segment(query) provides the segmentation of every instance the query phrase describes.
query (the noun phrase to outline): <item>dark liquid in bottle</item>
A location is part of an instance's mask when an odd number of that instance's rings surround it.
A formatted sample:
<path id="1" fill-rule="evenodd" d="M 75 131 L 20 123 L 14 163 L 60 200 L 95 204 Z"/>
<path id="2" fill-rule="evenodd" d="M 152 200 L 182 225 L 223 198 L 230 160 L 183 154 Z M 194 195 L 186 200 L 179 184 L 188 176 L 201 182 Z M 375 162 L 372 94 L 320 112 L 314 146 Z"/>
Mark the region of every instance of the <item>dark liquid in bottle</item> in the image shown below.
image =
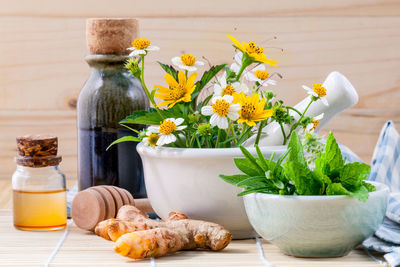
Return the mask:
<path id="1" fill-rule="evenodd" d="M 79 147 L 78 146 L 79 162 L 78 166 L 79 178 L 79 189 L 82 190 L 91 186 L 100 185 L 113 185 L 127 189 L 135 198 L 143 198 L 147 197 L 144 182 L 142 162 L 136 150 L 137 142 L 125 142 L 114 145 L 110 149 L 106 151 L 107 147 L 114 141 L 121 137 L 135 134 L 131 131 L 126 129 L 100 129 L 78 129 Z"/>

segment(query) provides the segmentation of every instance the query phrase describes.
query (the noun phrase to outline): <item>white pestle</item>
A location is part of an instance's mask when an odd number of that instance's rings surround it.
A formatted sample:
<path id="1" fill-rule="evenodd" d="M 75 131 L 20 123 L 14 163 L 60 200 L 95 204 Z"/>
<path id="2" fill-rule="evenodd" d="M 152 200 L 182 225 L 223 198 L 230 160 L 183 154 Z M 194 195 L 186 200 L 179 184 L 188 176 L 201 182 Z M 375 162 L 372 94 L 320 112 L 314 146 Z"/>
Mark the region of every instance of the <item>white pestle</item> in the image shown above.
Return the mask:
<path id="1" fill-rule="evenodd" d="M 312 103 L 305 115 L 311 117 L 315 117 L 323 113 L 324 114 L 317 129 L 319 131 L 335 116 L 342 111 L 355 105 L 358 101 L 358 94 L 347 78 L 339 72 L 335 71 L 330 73 L 322 85 L 327 89 L 327 95 L 325 96 L 330 106 L 323 105 L 322 101 L 318 100 Z M 279 124 L 275 122 L 272 122 L 264 128 L 259 143 L 259 147 L 266 146 L 283 145 L 283 136 Z M 297 104 L 295 108 L 301 112 L 303 112 L 310 100 L 310 96 L 309 96 Z M 247 147 L 254 146 L 256 135 L 254 135 L 243 144 Z M 290 113 L 295 119 L 296 122 L 300 117 L 295 111 L 290 111 Z M 284 128 L 287 135 L 290 129 L 290 125 L 285 125 Z"/>

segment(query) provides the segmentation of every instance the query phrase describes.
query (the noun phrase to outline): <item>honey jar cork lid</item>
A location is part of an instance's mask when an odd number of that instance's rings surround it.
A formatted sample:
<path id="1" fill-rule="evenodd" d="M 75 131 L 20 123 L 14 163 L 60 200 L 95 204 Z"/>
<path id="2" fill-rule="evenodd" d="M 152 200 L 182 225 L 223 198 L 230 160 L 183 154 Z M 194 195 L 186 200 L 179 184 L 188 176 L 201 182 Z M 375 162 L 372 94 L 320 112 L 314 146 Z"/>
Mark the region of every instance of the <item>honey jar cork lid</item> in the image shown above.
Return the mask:
<path id="1" fill-rule="evenodd" d="M 126 49 L 132 46 L 131 44 L 138 34 L 138 21 L 135 19 L 118 19 L 96 18 L 91 18 L 86 20 L 86 36 L 87 44 L 90 54 L 103 54 L 126 55 L 130 52 Z"/>
<path id="2" fill-rule="evenodd" d="M 61 156 L 57 156 L 58 146 L 58 139 L 56 136 L 48 135 L 24 135 L 16 138 L 17 144 L 18 156 L 16 159 L 17 164 L 24 166 L 31 167 L 40 167 L 53 166 L 58 165 L 61 161 Z"/>

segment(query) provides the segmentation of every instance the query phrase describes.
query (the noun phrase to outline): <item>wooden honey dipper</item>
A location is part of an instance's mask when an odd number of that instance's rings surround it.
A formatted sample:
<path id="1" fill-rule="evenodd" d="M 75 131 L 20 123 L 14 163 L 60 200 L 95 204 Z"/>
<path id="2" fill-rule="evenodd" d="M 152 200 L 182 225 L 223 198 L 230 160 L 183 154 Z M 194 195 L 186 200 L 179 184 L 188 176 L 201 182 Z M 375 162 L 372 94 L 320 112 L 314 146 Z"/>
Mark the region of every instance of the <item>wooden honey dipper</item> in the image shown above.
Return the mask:
<path id="1" fill-rule="evenodd" d="M 116 215 L 121 207 L 125 205 L 132 205 L 145 212 L 154 212 L 149 203 L 148 204 L 148 199 L 140 199 L 134 200 L 133 196 L 125 189 L 113 186 L 104 185 L 102 186 L 95 186 L 79 192 L 72 201 L 71 210 L 71 215 L 74 222 L 79 228 L 86 230 L 93 231 L 97 224 L 101 221 L 116 217 Z"/>

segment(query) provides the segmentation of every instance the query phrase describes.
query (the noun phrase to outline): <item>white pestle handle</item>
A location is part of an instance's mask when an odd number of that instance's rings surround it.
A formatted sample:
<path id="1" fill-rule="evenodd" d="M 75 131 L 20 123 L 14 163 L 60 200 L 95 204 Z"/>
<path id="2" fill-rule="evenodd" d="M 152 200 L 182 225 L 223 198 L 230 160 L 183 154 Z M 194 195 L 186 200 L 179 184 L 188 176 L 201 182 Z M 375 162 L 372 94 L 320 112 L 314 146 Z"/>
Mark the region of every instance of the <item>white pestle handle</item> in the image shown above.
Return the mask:
<path id="1" fill-rule="evenodd" d="M 324 114 L 317 129 L 319 131 L 335 116 L 342 111 L 355 105 L 358 101 L 358 94 L 352 85 L 345 76 L 336 71 L 330 73 L 322 85 L 327 89 L 327 95 L 325 96 L 330 106 L 323 105 L 322 101 L 318 100 L 316 102 L 312 103 L 305 115 L 311 117 L 315 117 L 323 113 Z M 259 146 L 266 146 L 283 145 L 283 136 L 279 124 L 275 122 L 272 122 L 264 128 L 259 142 Z M 309 96 L 297 104 L 295 108 L 301 112 L 303 112 L 310 100 L 310 96 Z M 253 146 L 257 136 L 253 136 L 247 140 L 244 145 L 248 147 Z M 300 117 L 295 111 L 290 111 L 290 113 L 295 119 L 296 122 Z M 290 125 L 285 125 L 284 128 L 287 135 L 290 129 Z"/>

